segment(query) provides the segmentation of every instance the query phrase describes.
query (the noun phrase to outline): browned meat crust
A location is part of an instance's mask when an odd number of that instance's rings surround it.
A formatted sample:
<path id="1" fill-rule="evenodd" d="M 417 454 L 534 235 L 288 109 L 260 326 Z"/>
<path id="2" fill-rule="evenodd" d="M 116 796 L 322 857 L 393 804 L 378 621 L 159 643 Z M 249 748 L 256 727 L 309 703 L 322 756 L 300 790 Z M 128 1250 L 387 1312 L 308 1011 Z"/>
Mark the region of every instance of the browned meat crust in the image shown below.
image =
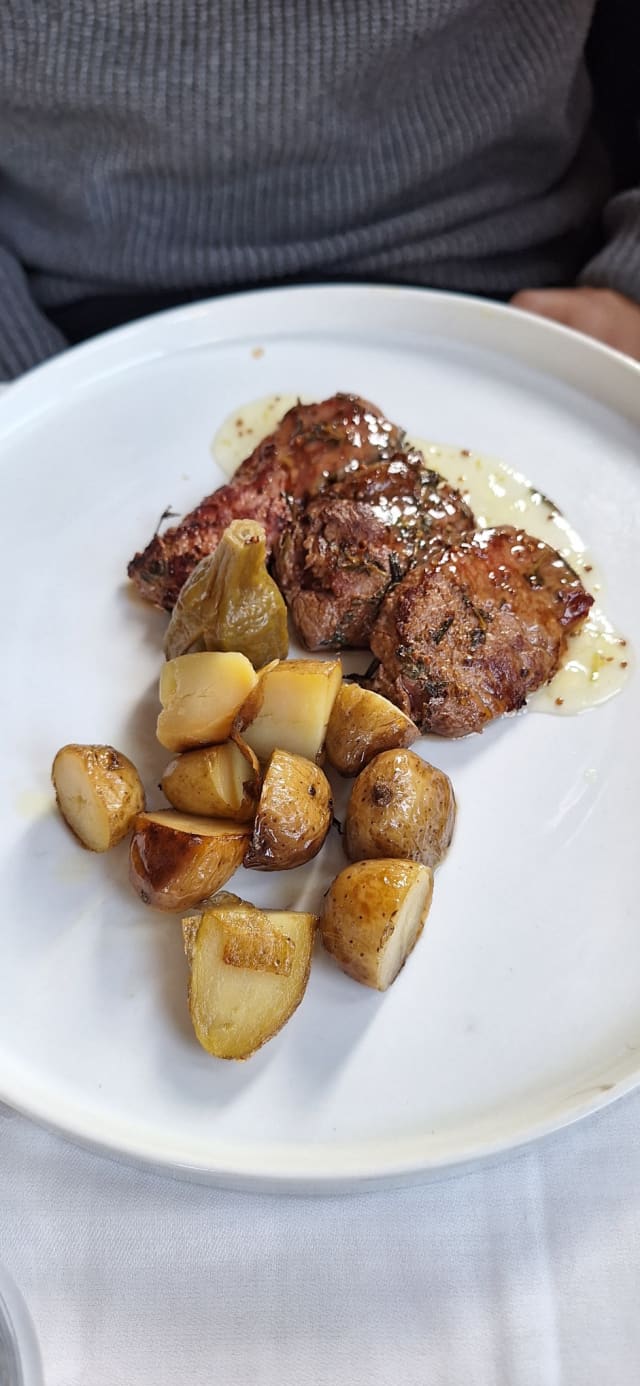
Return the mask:
<path id="1" fill-rule="evenodd" d="M 137 553 L 128 565 L 128 575 L 147 599 L 171 611 L 181 587 L 198 561 L 214 550 L 225 528 L 234 518 L 254 518 L 265 526 L 269 550 L 290 516 L 289 497 L 298 499 L 315 494 L 330 476 L 354 461 L 363 465 L 389 457 L 402 446 L 403 432 L 388 421 L 374 406 L 357 397 L 339 394 L 318 404 L 296 406 L 286 413 L 275 431 L 263 440 L 241 465 L 231 482 L 205 498 L 179 525 L 154 536 L 143 552 Z"/>
<path id="2" fill-rule="evenodd" d="M 335 478 L 329 478 L 322 493 L 298 508 L 290 524 L 279 535 L 274 552 L 275 572 L 302 640 L 311 649 L 368 647 L 372 626 L 385 593 L 433 543 L 448 544 L 474 529 L 474 516 L 458 492 L 441 477 L 425 467 L 421 454 L 409 451 L 384 462 L 350 464 Z"/>
<path id="3" fill-rule="evenodd" d="M 391 563 L 393 551 L 387 526 L 377 519 L 373 508 L 329 494 L 320 495 L 308 503 L 291 527 L 283 531 L 275 550 L 275 575 L 289 606 L 298 633 L 310 650 L 367 646 L 372 625 L 392 577 Z"/>
<path id="4" fill-rule="evenodd" d="M 483 531 L 414 567 L 387 595 L 371 634 L 371 648 L 381 664 L 371 685 L 411 716 L 423 731 L 453 737 L 481 731 L 491 719 L 522 706 L 531 692 L 551 679 L 560 664 L 570 630 L 583 621 L 593 601 L 573 571 L 553 549 L 522 531 L 507 527 Z"/>
<path id="5" fill-rule="evenodd" d="M 348 465 L 365 465 L 388 459 L 403 447 L 404 431 L 393 424 L 372 404 L 357 396 L 338 393 L 329 399 L 309 405 L 296 405 L 284 415 L 276 430 L 259 444 L 249 458 L 242 463 L 233 480 L 243 485 L 262 474 L 264 463 L 277 461 L 285 471 L 287 479 L 286 492 L 295 499 L 304 499 L 316 493 L 332 475 L 342 471 Z"/>
<path id="6" fill-rule="evenodd" d="M 268 549 L 272 548 L 278 533 L 290 518 L 290 504 L 282 488 L 283 480 L 278 467 L 266 469 L 262 478 L 241 488 L 234 483 L 223 486 L 209 496 L 177 526 L 155 534 L 143 552 L 137 553 L 128 565 L 128 574 L 144 597 L 171 612 L 184 583 L 200 560 L 215 549 L 225 529 L 233 520 L 251 518 L 264 525 Z"/>
<path id="7" fill-rule="evenodd" d="M 475 517 L 459 491 L 452 486 L 438 473 L 427 467 L 421 453 L 409 448 L 388 460 L 372 463 L 365 467 L 357 463 L 350 465 L 326 483 L 326 494 L 365 503 L 373 509 L 377 519 L 390 530 L 398 556 L 407 567 L 430 549 L 434 541 L 448 545 L 477 527 Z"/>

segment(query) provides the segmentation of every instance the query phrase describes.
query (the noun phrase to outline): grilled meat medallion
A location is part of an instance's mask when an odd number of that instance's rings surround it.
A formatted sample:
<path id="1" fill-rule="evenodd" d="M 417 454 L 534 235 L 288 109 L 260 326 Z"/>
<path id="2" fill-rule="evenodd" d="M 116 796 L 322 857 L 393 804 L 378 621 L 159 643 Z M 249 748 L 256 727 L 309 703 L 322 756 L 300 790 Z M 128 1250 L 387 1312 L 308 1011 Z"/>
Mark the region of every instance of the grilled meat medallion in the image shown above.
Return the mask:
<path id="1" fill-rule="evenodd" d="M 522 707 L 528 695 L 551 679 L 559 667 L 569 632 L 583 621 L 593 601 L 574 572 L 552 548 L 522 531 L 507 526 L 482 531 L 415 566 L 386 596 L 372 631 L 370 647 L 381 663 L 371 685 L 412 717 L 422 730 L 453 738 L 482 730 L 491 719 Z"/>
<path id="2" fill-rule="evenodd" d="M 274 550 L 275 575 L 288 603 L 299 635 L 310 650 L 367 647 L 375 617 L 389 586 L 400 579 L 419 556 L 427 553 L 433 544 L 446 545 L 474 529 L 475 519 L 459 493 L 436 473 L 426 467 L 421 454 L 410 450 L 385 461 L 363 464 L 357 459 L 325 483 L 324 490 L 305 504 L 296 506 L 291 523 L 280 532 Z"/>
<path id="3" fill-rule="evenodd" d="M 391 564 L 394 554 L 387 527 L 377 519 L 372 507 L 329 494 L 313 498 L 279 537 L 274 556 L 276 578 L 290 609 L 297 632 L 309 650 L 367 647 L 372 626 L 392 576 Z"/>
<path id="4" fill-rule="evenodd" d="M 286 413 L 273 433 L 264 438 L 238 469 L 231 482 L 206 497 L 179 525 L 155 534 L 143 552 L 137 553 L 128 565 L 128 574 L 145 598 L 171 611 L 184 582 L 200 559 L 213 551 L 227 525 L 236 518 L 257 519 L 266 529 L 268 552 L 290 518 L 290 498 L 301 499 L 315 494 L 331 475 L 353 462 L 363 466 L 389 458 L 402 447 L 403 433 L 372 405 L 358 397 L 340 393 L 322 402 L 309 405 L 297 405 Z"/>
<path id="5" fill-rule="evenodd" d="M 389 528 L 398 557 L 404 560 L 405 568 L 430 548 L 434 540 L 448 545 L 476 527 L 475 517 L 459 491 L 452 486 L 438 473 L 427 466 L 421 453 L 413 449 L 408 449 L 387 460 L 371 463 L 364 468 L 359 462 L 352 463 L 326 483 L 325 494 L 334 498 L 338 496 L 370 506 L 378 520 Z"/>

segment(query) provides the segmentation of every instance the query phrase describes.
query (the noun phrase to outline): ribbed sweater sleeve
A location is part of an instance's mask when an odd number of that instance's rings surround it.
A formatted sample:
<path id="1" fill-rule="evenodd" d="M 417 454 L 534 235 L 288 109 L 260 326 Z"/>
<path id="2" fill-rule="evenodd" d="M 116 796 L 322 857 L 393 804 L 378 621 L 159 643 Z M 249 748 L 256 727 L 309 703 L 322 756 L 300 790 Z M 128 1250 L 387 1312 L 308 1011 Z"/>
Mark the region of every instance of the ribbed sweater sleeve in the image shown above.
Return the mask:
<path id="1" fill-rule="evenodd" d="M 640 193 L 620 195 L 607 208 L 605 249 L 601 213 L 612 188 L 611 172 L 598 135 L 584 52 L 597 0 L 300 0 L 284 5 L 268 0 L 0 0 L 0 378 L 16 375 L 65 346 L 45 315 L 82 301 L 171 293 L 204 294 L 280 281 L 340 278 L 386 280 L 507 298 L 519 289 L 587 282 L 607 284 L 640 299 Z M 635 14 L 640 0 L 618 0 L 617 10 Z M 617 24 L 610 43 L 621 46 Z"/>
<path id="2" fill-rule="evenodd" d="M 26 274 L 17 260 L 0 245 L 0 381 L 7 381 L 27 370 L 60 351 L 66 346 L 65 339 L 38 307 L 31 295 Z"/>
<path id="3" fill-rule="evenodd" d="M 584 268 L 580 276 L 580 283 L 613 289 L 640 303 L 640 188 L 625 191 L 613 198 L 606 207 L 604 217 L 606 241 L 602 249 Z"/>

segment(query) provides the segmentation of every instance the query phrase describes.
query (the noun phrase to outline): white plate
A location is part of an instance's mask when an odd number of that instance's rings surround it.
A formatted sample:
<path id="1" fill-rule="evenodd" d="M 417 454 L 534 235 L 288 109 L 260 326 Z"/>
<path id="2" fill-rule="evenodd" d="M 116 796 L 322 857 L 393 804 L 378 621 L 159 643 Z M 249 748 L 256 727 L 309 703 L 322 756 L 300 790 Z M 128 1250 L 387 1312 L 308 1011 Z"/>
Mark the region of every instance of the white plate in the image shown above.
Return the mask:
<path id="1" fill-rule="evenodd" d="M 426 937 L 386 997 L 356 986 L 319 954 L 304 1003 L 284 1032 L 245 1066 L 215 1062 L 196 1046 L 185 1010 L 186 969 L 177 920 L 144 910 L 126 885 L 126 848 L 101 859 L 79 850 L 51 809 L 48 776 L 54 750 L 68 740 L 113 742 L 131 755 L 152 787 L 164 762 L 153 734 L 163 618 L 134 597 L 125 578 L 126 560 L 146 542 L 166 504 L 185 511 L 218 481 L 208 448 L 219 423 L 235 405 L 278 389 L 321 397 L 340 389 L 364 393 L 412 432 L 501 456 L 549 492 L 591 542 L 607 578 L 607 609 L 639 646 L 640 370 L 614 353 L 506 308 L 444 295 L 394 288 L 322 287 L 268 292 L 219 300 L 149 319 L 70 353 L 28 376 L 0 403 L 0 437 L 4 515 L 2 904 L 0 987 L 0 1098 L 75 1138 L 162 1166 L 238 1186 L 321 1190 L 403 1182 L 515 1146 L 600 1107 L 640 1081 L 640 939 L 636 861 L 640 816 L 637 681 L 610 705 L 575 719 L 526 714 L 459 743 L 431 742 L 427 752 L 454 777 L 460 817 L 450 857 L 439 873 Z M 238 872 L 233 888 L 260 903 L 313 905 L 341 860 L 339 842 L 307 868 L 276 877 Z"/>

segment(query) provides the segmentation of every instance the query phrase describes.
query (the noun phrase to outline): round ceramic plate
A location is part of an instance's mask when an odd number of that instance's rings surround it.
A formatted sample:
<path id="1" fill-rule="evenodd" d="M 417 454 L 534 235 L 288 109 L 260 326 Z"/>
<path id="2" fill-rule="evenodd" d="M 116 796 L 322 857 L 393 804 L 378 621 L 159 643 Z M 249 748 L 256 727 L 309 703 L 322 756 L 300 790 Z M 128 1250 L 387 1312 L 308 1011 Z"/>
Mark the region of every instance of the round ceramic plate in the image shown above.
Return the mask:
<path id="1" fill-rule="evenodd" d="M 454 780 L 460 809 L 454 844 L 439 873 L 426 933 L 393 987 L 383 996 L 352 983 L 319 950 L 305 1001 L 283 1032 L 246 1064 L 217 1062 L 197 1047 L 186 1009 L 186 969 L 179 922 L 144 908 L 128 887 L 125 845 L 102 858 L 80 850 L 52 809 L 49 772 L 54 751 L 66 741 L 110 741 L 131 755 L 153 793 L 165 759 L 153 736 L 164 617 L 137 598 L 126 578 L 127 559 L 149 539 L 165 506 L 183 513 L 220 481 L 210 443 L 224 417 L 240 403 L 277 391 L 321 398 L 339 390 L 364 394 L 410 432 L 501 457 L 549 493 L 589 541 L 606 577 L 606 606 L 619 628 L 640 645 L 640 369 L 618 355 L 513 310 L 452 296 L 395 288 L 320 287 L 236 296 L 161 315 L 97 340 L 39 369 L 7 393 L 0 406 L 0 460 L 4 503 L 3 752 L 1 840 L 0 1097 L 39 1120 L 103 1149 L 230 1185 L 319 1190 L 408 1182 L 515 1146 L 597 1109 L 640 1081 L 640 942 L 636 858 L 640 819 L 637 681 L 606 706 L 573 719 L 528 713 L 496 723 L 479 738 L 418 743 Z M 239 871 L 231 888 L 262 905 L 314 908 L 343 859 L 338 836 L 309 867 L 271 876 Z"/>

